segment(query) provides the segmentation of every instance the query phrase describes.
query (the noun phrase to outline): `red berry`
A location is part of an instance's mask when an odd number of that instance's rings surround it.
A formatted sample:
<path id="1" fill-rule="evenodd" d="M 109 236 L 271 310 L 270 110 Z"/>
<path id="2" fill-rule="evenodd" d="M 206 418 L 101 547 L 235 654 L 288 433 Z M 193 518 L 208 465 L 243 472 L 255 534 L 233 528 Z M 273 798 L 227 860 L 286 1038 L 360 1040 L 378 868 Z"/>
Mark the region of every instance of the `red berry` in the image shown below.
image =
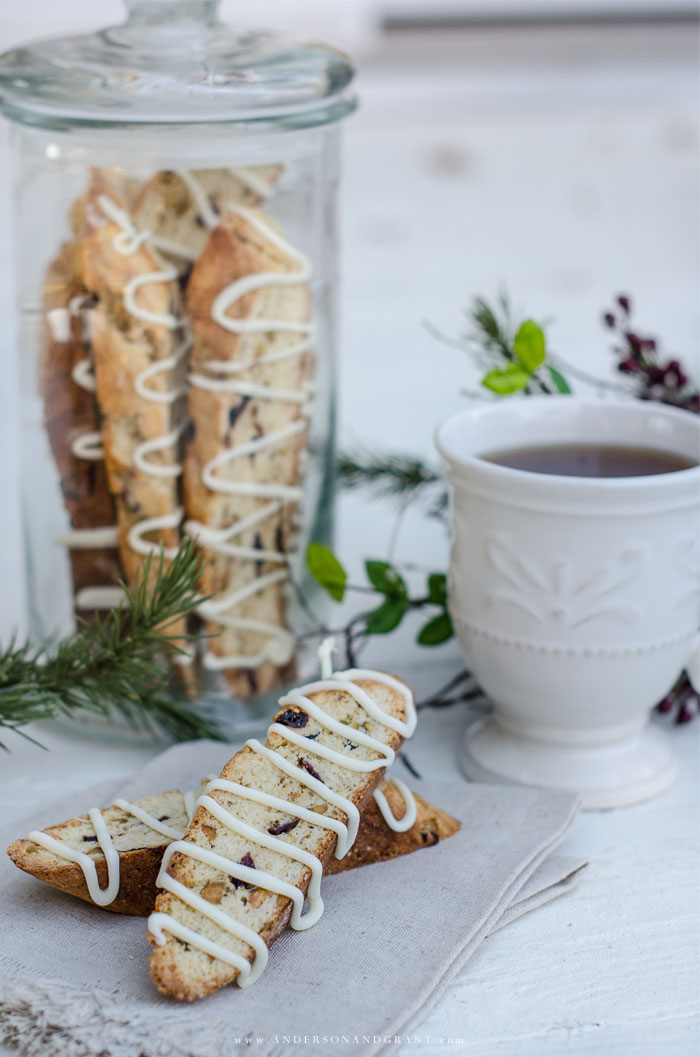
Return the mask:
<path id="1" fill-rule="evenodd" d="M 689 722 L 693 719 L 694 713 L 690 708 L 687 702 L 682 705 L 677 714 L 675 722 L 680 725 Z"/>
<path id="2" fill-rule="evenodd" d="M 642 340 L 635 334 L 631 332 L 625 332 L 624 336 L 628 344 L 630 350 L 630 354 L 633 356 L 640 357 L 642 350 Z"/>
<path id="3" fill-rule="evenodd" d="M 688 377 L 681 368 L 679 361 L 673 360 L 668 363 L 663 369 L 665 383 L 670 386 L 674 386 L 681 389 L 688 381 Z"/>

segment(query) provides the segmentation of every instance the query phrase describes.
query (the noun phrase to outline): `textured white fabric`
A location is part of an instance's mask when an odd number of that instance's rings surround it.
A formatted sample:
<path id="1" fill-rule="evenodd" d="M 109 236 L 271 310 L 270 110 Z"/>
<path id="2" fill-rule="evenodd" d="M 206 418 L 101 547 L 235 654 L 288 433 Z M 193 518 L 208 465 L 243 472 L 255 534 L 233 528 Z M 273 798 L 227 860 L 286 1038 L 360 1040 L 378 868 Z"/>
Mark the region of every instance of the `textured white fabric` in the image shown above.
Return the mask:
<path id="1" fill-rule="evenodd" d="M 571 826 L 577 810 L 576 799 L 566 794 L 494 786 L 413 782 L 417 791 L 460 819 L 463 829 L 449 840 L 407 856 L 325 879 L 326 914 L 315 928 L 301 934 L 287 932 L 272 949 L 270 962 L 261 980 L 248 991 L 233 986 L 190 1006 L 159 997 L 149 979 L 145 920 L 114 915 L 57 892 L 18 871 L 6 857 L 0 864 L 2 938 L 0 950 L 0 1035 L 33 1057 L 231 1057 L 244 1053 L 261 1057 L 300 1057 L 301 1053 L 377 1054 L 390 1047 L 389 1037 L 413 1030 L 485 936 L 534 907 L 570 889 L 583 862 L 550 856 Z M 26 832 L 110 803 L 116 795 L 134 798 L 170 788 L 194 788 L 207 773 L 219 770 L 231 752 L 216 743 L 200 742 L 169 749 L 118 789 L 110 782 L 81 792 L 0 835 L 4 845 Z"/>

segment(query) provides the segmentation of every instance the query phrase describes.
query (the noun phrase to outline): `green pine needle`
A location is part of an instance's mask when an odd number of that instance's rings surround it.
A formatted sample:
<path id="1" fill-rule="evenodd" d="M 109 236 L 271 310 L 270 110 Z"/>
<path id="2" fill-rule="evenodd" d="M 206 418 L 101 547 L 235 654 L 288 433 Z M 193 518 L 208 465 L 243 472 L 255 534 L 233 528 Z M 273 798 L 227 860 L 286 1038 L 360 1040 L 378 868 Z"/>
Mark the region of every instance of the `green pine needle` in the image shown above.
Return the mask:
<path id="1" fill-rule="evenodd" d="M 377 455 L 370 453 L 359 452 L 355 454 L 341 454 L 338 459 L 337 470 L 340 486 L 347 488 L 367 487 L 378 497 L 388 497 L 401 498 L 414 494 L 440 482 L 442 478 L 439 472 L 418 459 L 402 455 Z"/>
<path id="2" fill-rule="evenodd" d="M 484 298 L 478 296 L 474 298 L 468 312 L 468 317 L 475 330 L 474 334 L 466 336 L 466 340 L 482 346 L 486 352 L 496 353 L 498 357 L 510 362 L 515 360 L 513 345 L 514 336 L 512 329 L 510 304 L 506 295 L 502 293 L 499 298 L 498 309 L 493 309 Z M 502 317 L 499 321 L 498 314 L 499 309 Z"/>
<path id="3" fill-rule="evenodd" d="M 196 590 L 200 571 L 200 558 L 193 541 L 184 540 L 172 561 L 166 564 L 162 550 L 155 566 L 152 555 L 144 560 L 132 588 L 126 588 L 127 604 L 97 617 L 93 624 L 81 620 L 77 631 L 69 638 L 43 648 L 12 640 L 0 653 L 0 727 L 32 740 L 21 728 L 31 723 L 63 715 L 74 718 L 89 715 L 125 719 L 131 728 L 153 734 L 166 734 L 177 740 L 205 737 L 222 739 L 218 726 L 200 713 L 194 704 L 170 688 L 171 672 L 167 657 L 172 651 L 183 653 L 187 636 L 175 636 L 167 630 L 191 613 L 201 600 Z"/>

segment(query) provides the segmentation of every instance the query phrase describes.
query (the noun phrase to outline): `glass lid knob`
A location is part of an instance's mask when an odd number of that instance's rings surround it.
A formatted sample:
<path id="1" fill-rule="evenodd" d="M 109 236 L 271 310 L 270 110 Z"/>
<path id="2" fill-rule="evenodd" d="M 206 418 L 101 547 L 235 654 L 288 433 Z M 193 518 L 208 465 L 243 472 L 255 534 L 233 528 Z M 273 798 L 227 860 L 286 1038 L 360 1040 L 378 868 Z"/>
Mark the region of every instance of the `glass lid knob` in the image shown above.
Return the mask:
<path id="1" fill-rule="evenodd" d="M 123 0 L 129 15 L 129 23 L 166 25 L 175 22 L 198 22 L 211 25 L 216 21 L 220 0 Z"/>

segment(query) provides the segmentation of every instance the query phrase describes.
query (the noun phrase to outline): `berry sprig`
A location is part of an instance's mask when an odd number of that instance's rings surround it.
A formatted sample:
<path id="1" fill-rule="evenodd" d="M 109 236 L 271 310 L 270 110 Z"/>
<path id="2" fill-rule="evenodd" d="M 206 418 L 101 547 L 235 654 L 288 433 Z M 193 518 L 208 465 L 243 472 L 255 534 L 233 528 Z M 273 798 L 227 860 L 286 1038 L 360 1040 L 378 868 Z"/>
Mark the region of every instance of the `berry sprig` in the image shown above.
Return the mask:
<path id="1" fill-rule="evenodd" d="M 657 706 L 659 712 L 665 714 L 672 713 L 676 724 L 684 724 L 691 721 L 700 711 L 700 698 L 684 672 L 679 678 L 673 688 Z"/>
<path id="2" fill-rule="evenodd" d="M 616 332 L 617 342 L 613 351 L 618 360 L 617 370 L 628 377 L 634 384 L 634 395 L 640 399 L 660 402 L 700 414 L 700 393 L 684 370 L 678 359 L 663 360 L 659 353 L 656 339 L 641 335 L 631 328 L 631 299 L 623 294 L 616 298 L 614 310 L 603 313 L 603 321 L 608 328 Z"/>

